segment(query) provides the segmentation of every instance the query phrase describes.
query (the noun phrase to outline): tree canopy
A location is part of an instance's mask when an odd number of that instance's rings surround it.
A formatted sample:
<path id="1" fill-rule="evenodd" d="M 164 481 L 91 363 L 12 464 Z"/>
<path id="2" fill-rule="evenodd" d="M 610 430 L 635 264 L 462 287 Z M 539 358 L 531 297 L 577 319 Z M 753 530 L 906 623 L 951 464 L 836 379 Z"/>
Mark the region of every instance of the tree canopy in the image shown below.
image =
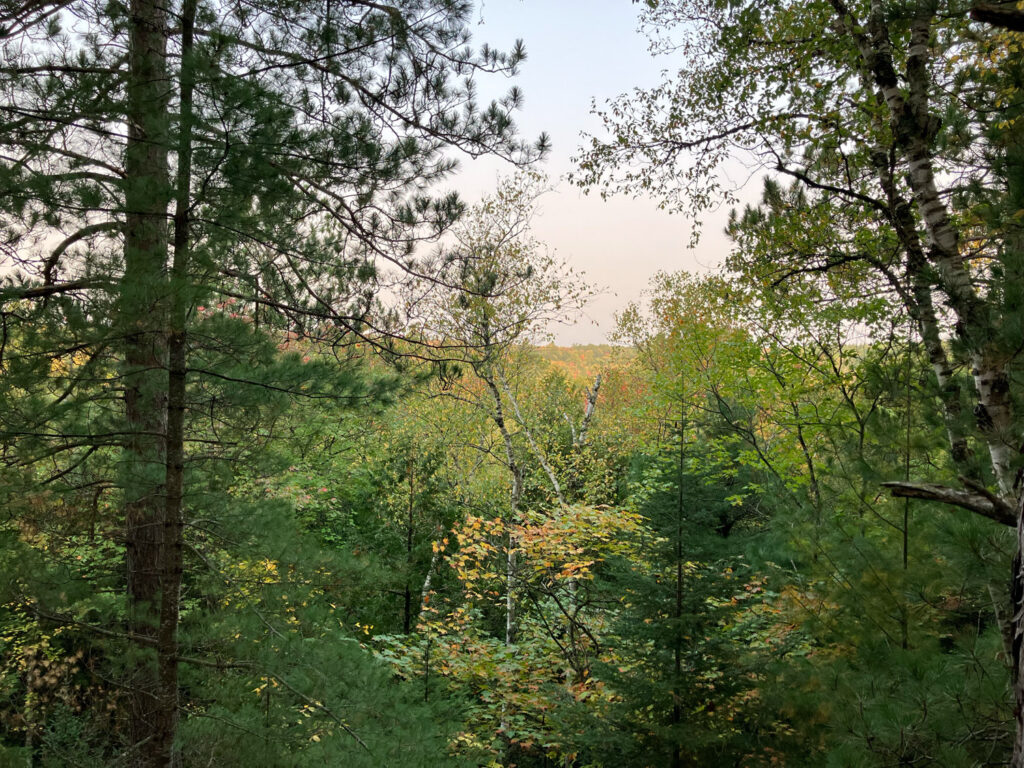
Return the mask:
<path id="1" fill-rule="evenodd" d="M 762 195 L 729 215 L 730 251 L 713 273 L 658 272 L 643 298 L 622 308 L 609 346 L 565 349 L 550 344 L 552 326 L 577 316 L 595 290 L 530 228 L 549 183 L 536 167 L 549 142 L 518 133 L 519 87 L 484 105 L 477 82 L 515 75 L 526 47 L 500 52 L 470 39 L 473 4 L 459 0 L 271 0 L 267 2 L 32 0 L 0 8 L 0 567 L 0 763 L 47 766 L 546 766 L 1024 766 L 1024 506 L 1021 365 L 1024 205 L 1020 10 L 1015 3 L 857 0 L 650 0 L 639 11 L 655 50 L 673 59 L 662 83 L 597 108 L 606 130 L 579 150 L 572 180 L 603 195 L 629 193 L 693 217 L 741 199 L 723 180 L 727 164 L 745 162 Z M 507 159 L 514 170 L 476 203 L 448 191 L 460 156 Z"/>

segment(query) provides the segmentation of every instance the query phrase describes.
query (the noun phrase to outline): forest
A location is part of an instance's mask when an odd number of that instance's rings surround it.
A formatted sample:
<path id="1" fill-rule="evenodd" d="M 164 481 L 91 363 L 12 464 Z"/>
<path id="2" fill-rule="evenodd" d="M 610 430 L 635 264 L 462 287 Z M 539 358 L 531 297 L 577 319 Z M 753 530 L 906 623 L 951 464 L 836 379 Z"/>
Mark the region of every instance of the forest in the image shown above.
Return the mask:
<path id="1" fill-rule="evenodd" d="M 1024 766 L 1024 2 L 997 0 L 648 0 L 634 4 L 653 51 L 671 61 L 660 82 L 593 107 L 602 129 L 582 138 L 565 184 L 595 196 L 636 195 L 695 223 L 724 205 L 730 247 L 712 272 L 686 273 L 667 261 L 641 300 L 622 305 L 609 343 L 565 348 L 550 343 L 556 323 L 572 321 L 600 289 L 537 238 L 531 226 L 553 181 L 542 172 L 551 144 L 516 127 L 525 96 L 515 82 L 530 40 L 499 51 L 473 36 L 475 5 L 463 0 L 1 0 L 0 22 L 0 766 L 150 768 L 218 767 L 835 768 Z M 509 169 L 478 201 L 457 194 L 459 160 L 489 156 Z M 748 198 L 723 180 L 733 162 L 749 168 Z"/>

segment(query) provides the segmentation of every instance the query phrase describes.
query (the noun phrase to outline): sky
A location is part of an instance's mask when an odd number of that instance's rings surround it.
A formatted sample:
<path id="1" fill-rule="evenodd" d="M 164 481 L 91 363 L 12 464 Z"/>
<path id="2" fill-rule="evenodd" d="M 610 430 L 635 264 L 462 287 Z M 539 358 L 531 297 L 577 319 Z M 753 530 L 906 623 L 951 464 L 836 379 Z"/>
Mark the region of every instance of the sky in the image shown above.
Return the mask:
<path id="1" fill-rule="evenodd" d="M 670 58 L 651 56 L 646 38 L 636 30 L 639 7 L 626 0 L 481 0 L 475 13 L 474 41 L 507 51 L 516 39 L 523 39 L 528 56 L 514 82 L 524 91 L 524 104 L 515 117 L 523 136 L 532 139 L 546 131 L 552 139 L 552 152 L 542 168 L 556 185 L 556 190 L 542 198 L 533 234 L 575 269 L 584 272 L 589 283 L 604 290 L 573 325 L 552 327 L 558 345 L 604 343 L 615 325 L 614 314 L 639 297 L 658 270 L 699 272 L 714 268 L 725 256 L 729 246 L 722 232 L 727 211 L 709 214 L 702 223 L 704 233 L 696 250 L 688 249 L 692 222 L 683 216 L 659 210 L 654 199 L 618 197 L 604 202 L 596 191 L 586 196 L 562 177 L 572 168 L 570 159 L 582 145 L 581 132 L 603 136 L 600 121 L 591 114 L 592 100 L 599 104 L 637 87 L 652 86 L 660 82 L 662 70 L 674 66 Z M 461 171 L 451 182 L 465 199 L 473 200 L 492 189 L 499 174 L 510 171 L 494 158 L 461 161 Z M 511 84 L 502 79 L 492 86 L 481 83 L 480 96 L 496 96 Z"/>

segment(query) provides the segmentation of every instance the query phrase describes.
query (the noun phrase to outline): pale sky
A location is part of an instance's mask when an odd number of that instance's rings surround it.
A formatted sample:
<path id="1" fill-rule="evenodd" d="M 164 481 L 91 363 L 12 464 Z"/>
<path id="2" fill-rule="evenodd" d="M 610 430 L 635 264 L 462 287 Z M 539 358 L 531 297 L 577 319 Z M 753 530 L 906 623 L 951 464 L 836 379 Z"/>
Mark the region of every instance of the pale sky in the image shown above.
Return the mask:
<path id="1" fill-rule="evenodd" d="M 607 290 L 591 302 L 585 316 L 574 326 L 553 328 L 558 344 L 603 343 L 614 326 L 613 314 L 638 298 L 656 270 L 702 271 L 716 267 L 728 250 L 728 240 L 720 233 L 725 225 L 727 210 L 705 216 L 702 238 L 696 252 L 688 248 L 692 221 L 659 210 L 654 200 L 619 197 L 603 202 L 596 191 L 587 196 L 560 177 L 571 169 L 570 159 L 581 145 L 581 131 L 600 135 L 601 123 L 590 114 L 592 99 L 599 103 L 639 86 L 652 86 L 659 82 L 661 69 L 674 67 L 670 57 L 651 58 L 645 37 L 636 31 L 639 7 L 626 0 L 485 0 L 477 7 L 473 42 L 507 50 L 516 38 L 523 38 L 528 56 L 515 80 L 526 96 L 516 119 L 524 137 L 532 139 L 546 130 L 554 147 L 543 169 L 557 185 L 557 190 L 543 198 L 533 234 L 576 269 L 585 272 L 589 282 Z M 508 171 L 493 159 L 463 160 L 461 173 L 450 182 L 469 201 L 490 190 L 499 173 Z M 500 81 L 495 95 L 508 87 L 508 81 Z M 481 87 L 481 97 L 491 95 Z"/>

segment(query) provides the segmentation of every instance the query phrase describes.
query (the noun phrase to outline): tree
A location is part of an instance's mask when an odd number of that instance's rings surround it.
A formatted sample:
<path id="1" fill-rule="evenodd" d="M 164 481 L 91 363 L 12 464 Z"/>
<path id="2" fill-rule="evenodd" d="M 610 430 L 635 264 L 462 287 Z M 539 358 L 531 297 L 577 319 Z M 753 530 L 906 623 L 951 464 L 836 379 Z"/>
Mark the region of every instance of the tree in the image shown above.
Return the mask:
<path id="1" fill-rule="evenodd" d="M 528 344 L 549 334 L 549 326 L 576 313 L 591 293 L 576 274 L 530 235 L 529 226 L 545 181 L 539 174 L 526 173 L 501 181 L 496 191 L 470 210 L 435 256 L 437 266 L 428 270 L 449 288 L 439 291 L 427 285 L 414 286 L 404 303 L 418 312 L 420 331 L 448 372 L 437 396 L 462 406 L 474 420 L 471 461 L 476 499 L 502 485 L 505 499 L 486 507 L 458 528 L 460 541 L 483 527 L 489 539 L 502 538 L 498 550 L 490 540 L 473 555 L 477 560 L 502 554 L 502 567 L 479 565 L 493 578 L 503 570 L 503 640 L 490 637 L 493 606 L 487 600 L 425 624 L 427 634 L 460 621 L 477 644 L 477 653 L 510 669 L 516 655 L 534 660 L 502 683 L 507 689 L 500 697 L 488 692 L 488 702 L 500 705 L 500 733 L 507 762 L 521 761 L 530 745 L 551 752 L 559 746 L 525 734 L 525 724 L 539 716 L 533 691 L 538 677 L 550 674 L 551 658 L 561 659 L 557 677 L 546 682 L 565 697 L 586 688 L 592 642 L 585 634 L 589 603 L 571 572 L 547 579 L 554 557 L 532 557 L 530 542 L 550 538 L 549 549 L 565 548 L 560 556 L 573 561 L 573 527 L 597 527 L 592 518 L 610 526 L 608 511 L 572 505 L 586 484 L 579 478 L 601 382 L 587 389 L 582 409 L 568 398 L 561 379 L 542 379 Z M 430 646 L 441 664 L 465 665 L 466 660 L 442 662 L 447 640 Z M 433 293 L 429 303 L 420 298 L 427 290 Z"/>
<path id="2" fill-rule="evenodd" d="M 581 183 L 606 183 L 609 188 L 652 187 L 667 204 L 707 206 L 718 186 L 713 173 L 732 145 L 750 151 L 762 164 L 794 179 L 815 196 L 803 209 L 821 205 L 834 212 L 840 203 L 862 215 L 860 227 L 870 226 L 891 239 L 891 247 L 865 249 L 859 241 L 818 241 L 800 251 L 813 266 L 786 264 L 779 273 L 821 272 L 860 262 L 888 282 L 919 325 L 949 410 L 955 411 L 956 390 L 949 353 L 941 343 L 941 315 L 933 304 L 932 291 L 941 292 L 956 314 L 963 344 L 958 353 L 979 372 L 976 383 L 978 401 L 994 420 L 994 429 L 977 438 L 987 447 L 1001 494 L 1009 496 L 1013 478 L 1006 439 L 1010 416 L 1001 383 L 1003 374 L 991 368 L 1005 365 L 1005 356 L 985 345 L 998 345 L 989 315 L 1002 313 L 997 301 L 990 311 L 976 288 L 992 276 L 973 271 L 956 244 L 975 235 L 969 228 L 961 234 L 935 178 L 939 169 L 953 176 L 962 201 L 984 166 L 971 151 L 969 137 L 989 130 L 988 116 L 958 109 L 944 93 L 961 93 L 969 104 L 981 107 L 976 71 L 955 61 L 935 60 L 929 46 L 940 39 L 946 50 L 968 60 L 989 42 L 971 43 L 963 17 L 921 3 L 887 16 L 879 3 L 855 7 L 833 2 L 798 11 L 783 4 L 766 8 L 709 6 L 714 21 L 708 34 L 689 32 L 686 42 L 687 63 L 676 81 L 620 104 L 607 120 L 618 139 L 605 144 L 597 141 L 581 159 Z M 650 19 L 667 25 L 694 17 L 702 9 L 688 3 L 662 3 L 650 12 Z M 694 158 L 686 185 L 677 188 L 663 170 Z M 1004 263 L 999 285 L 1009 285 L 1014 266 Z M 960 435 L 953 434 L 956 459 L 965 460 Z M 973 244 L 998 243 L 1002 233 L 996 231 Z M 859 110 L 844 119 L 844 104 L 857 103 Z M 628 171 L 629 161 L 649 160 Z M 944 125 L 939 114 L 954 109 Z"/>
<path id="3" fill-rule="evenodd" d="M 823 299 L 828 285 L 800 284 L 770 295 L 736 275 L 728 280 L 664 274 L 653 280 L 648 309 L 630 306 L 620 319 L 620 328 L 641 350 L 636 361 L 649 393 L 637 405 L 647 411 L 648 455 L 671 438 L 684 402 L 695 446 L 688 451 L 688 494 L 702 500 L 686 508 L 683 558 L 701 563 L 701 548 L 723 537 L 720 549 L 753 587 L 735 592 L 741 607 L 719 626 L 689 636 L 712 638 L 706 667 L 730 658 L 717 692 L 749 675 L 751 688 L 730 703 L 728 724 L 703 721 L 723 748 L 736 749 L 797 765 L 886 764 L 891 761 L 937 760 L 944 765 L 967 765 L 1009 757 L 1001 635 L 992 615 L 991 587 L 1001 583 L 1007 537 L 985 517 L 937 515 L 934 509 L 912 512 L 908 499 L 889 499 L 878 486 L 881 479 L 927 472 L 944 454 L 940 415 L 921 419 L 916 402 L 930 394 L 927 360 L 919 345 L 907 344 L 906 318 L 895 317 L 884 297 L 849 295 L 845 301 Z M 629 671 L 614 683 L 645 701 L 645 677 Z M 661 447 L 661 477 L 670 480 L 674 450 Z M 673 509 L 654 471 L 645 485 L 664 495 L 662 516 Z M 713 585 L 712 572 L 686 586 L 697 593 Z M 641 581 L 629 581 L 651 598 L 658 593 Z M 800 239 L 796 231 L 776 246 L 781 250 Z M 701 742 L 701 719 L 687 745 Z M 669 599 L 667 580 L 662 579 L 662 601 Z"/>
<path id="4" fill-rule="evenodd" d="M 125 631 L 135 649 L 127 682 L 132 692 L 130 744 L 140 765 L 173 765 L 178 712 L 179 616 L 184 531 L 188 520 L 188 467 L 197 465 L 196 405 L 194 397 L 225 373 L 196 365 L 205 348 L 219 345 L 198 328 L 198 306 L 235 299 L 252 328 L 234 323 L 232 345 L 257 347 L 267 326 L 334 343 L 389 332 L 373 295 L 385 276 L 377 261 L 414 271 L 413 246 L 444 231 L 462 209 L 454 196 L 432 196 L 428 188 L 455 166 L 444 150 L 455 147 L 472 154 L 494 152 L 526 162 L 533 153 L 513 137 L 517 91 L 481 110 L 473 98 L 473 76 L 484 71 L 511 73 L 524 54 L 519 45 L 508 56 L 484 47 L 478 56 L 468 48 L 468 2 L 304 3 L 260 7 L 187 1 L 174 6 L 136 0 L 124 7 L 90 3 L 26 4 L 5 9 L 2 124 L 4 212 L 8 268 L 15 268 L 3 292 L 5 340 L 17 324 L 19 353 L 6 361 L 12 396 L 32 392 L 36 410 L 9 409 L 4 431 L 18 467 L 55 459 L 57 480 L 94 468 L 122 509 L 128 604 Z M 303 396 L 304 376 L 241 375 L 233 383 Z M 70 360 L 68 368 L 47 371 L 48 360 Z M 329 383 L 318 395 L 348 397 Z M 38 332 L 44 325 L 60 331 L 47 339 Z"/>
<path id="5" fill-rule="evenodd" d="M 446 292 L 434 292 L 434 301 L 425 313 L 426 333 L 434 337 L 438 350 L 454 349 L 454 359 L 466 364 L 475 375 L 462 395 L 485 412 L 498 430 L 504 452 L 503 461 L 510 478 L 507 521 L 515 522 L 524 493 L 525 458 L 512 433 L 518 424 L 534 459 L 541 465 L 560 504 L 565 502 L 560 483 L 524 420 L 511 383 L 514 362 L 523 345 L 549 332 L 548 326 L 579 310 L 590 294 L 572 270 L 530 236 L 529 227 L 545 180 L 537 173 L 528 173 L 502 181 L 494 195 L 478 204 L 455 231 L 455 245 L 437 255 L 441 264 L 433 271 L 450 289 Z M 515 542 L 508 542 L 506 644 L 513 644 L 516 632 L 514 596 Z M 407 304 L 419 304 L 416 297 L 407 299 Z M 483 393 L 474 391 L 474 383 L 483 387 Z"/>
<path id="6" fill-rule="evenodd" d="M 1020 209 L 1014 180 L 1019 174 L 1019 61 L 1007 36 L 971 24 L 963 7 L 921 1 L 892 7 L 879 1 L 850 3 L 834 0 L 813 5 L 696 2 L 653 3 L 645 17 L 652 25 L 680 31 L 681 39 L 661 38 L 684 58 L 678 74 L 659 88 L 619 100 L 604 116 L 613 138 L 594 142 L 581 156 L 578 181 L 609 190 L 652 190 L 667 205 L 705 209 L 722 190 L 714 170 L 736 149 L 797 184 L 796 193 L 781 205 L 791 223 L 823 212 L 839 221 L 860 220 L 792 250 L 783 246 L 779 218 L 763 219 L 760 231 L 749 213 L 744 223 L 761 247 L 741 250 L 733 266 L 759 274 L 768 289 L 818 273 L 825 280 L 858 280 L 865 271 L 886 284 L 915 323 L 931 364 L 959 486 L 890 480 L 894 494 L 957 505 L 1024 530 L 1015 476 L 1020 466 L 1021 427 L 1015 374 L 1019 363 L 1021 259 L 1019 222 L 1007 217 Z M 969 371 L 974 424 L 964 424 L 960 371 Z M 1013 765 L 1024 760 L 1024 721 L 1020 721 Z M 1024 675 L 1014 672 L 1017 703 L 1024 701 Z M 1014 570 L 1014 595 L 1024 594 L 1019 565 Z M 975 448 L 987 456 L 980 477 L 975 464 Z M 1011 665 L 1019 669 L 1019 650 Z"/>

